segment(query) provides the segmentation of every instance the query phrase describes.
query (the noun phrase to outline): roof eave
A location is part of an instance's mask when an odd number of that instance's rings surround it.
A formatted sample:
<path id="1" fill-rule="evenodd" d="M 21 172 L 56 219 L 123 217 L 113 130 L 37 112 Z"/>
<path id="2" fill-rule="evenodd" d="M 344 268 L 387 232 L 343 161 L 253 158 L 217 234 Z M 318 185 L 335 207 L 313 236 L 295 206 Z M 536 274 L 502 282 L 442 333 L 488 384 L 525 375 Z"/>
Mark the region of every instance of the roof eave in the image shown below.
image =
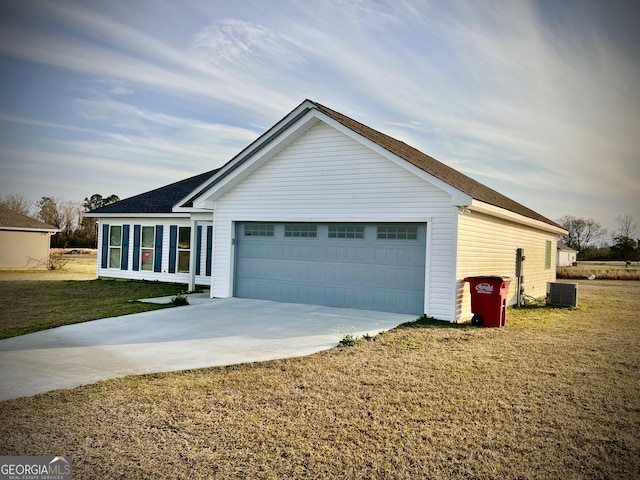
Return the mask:
<path id="1" fill-rule="evenodd" d="M 182 218 L 183 217 L 188 218 L 190 213 L 186 212 L 175 212 L 153 213 L 137 213 L 133 212 L 105 213 L 96 213 L 88 212 L 84 215 L 87 217 L 94 218 L 119 218 L 123 217 L 130 218 L 145 218 L 178 217 Z"/>
<path id="2" fill-rule="evenodd" d="M 0 226 L 0 230 L 18 231 L 48 233 L 53 234 L 58 233 L 62 230 L 58 229 L 40 228 L 18 227 Z"/>
<path id="3" fill-rule="evenodd" d="M 559 235 L 564 235 L 568 233 L 566 230 L 556 225 L 527 217 L 503 208 L 498 207 L 475 199 L 474 198 L 468 208 L 472 213 L 475 212 L 481 213 L 538 229 Z"/>

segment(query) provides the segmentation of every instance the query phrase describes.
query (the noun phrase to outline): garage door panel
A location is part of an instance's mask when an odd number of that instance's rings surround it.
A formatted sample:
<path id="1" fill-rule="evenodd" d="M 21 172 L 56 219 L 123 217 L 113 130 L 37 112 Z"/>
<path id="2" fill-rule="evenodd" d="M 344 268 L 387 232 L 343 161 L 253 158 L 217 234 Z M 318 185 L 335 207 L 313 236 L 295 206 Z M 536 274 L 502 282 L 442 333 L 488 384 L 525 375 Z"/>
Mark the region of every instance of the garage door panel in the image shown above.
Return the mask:
<path id="1" fill-rule="evenodd" d="M 377 239 L 378 227 L 374 224 L 364 226 L 364 238 L 328 238 L 330 228 L 327 224 L 315 225 L 317 237 L 285 237 L 285 224 L 276 224 L 273 229 L 273 237 L 244 235 L 244 224 L 238 224 L 236 236 L 235 296 L 268 299 L 279 301 L 297 302 L 420 314 L 423 310 L 426 242 L 426 228 L 424 224 L 417 227 L 419 232 L 418 239 Z M 358 230 L 362 236 L 363 227 L 356 227 L 350 231 Z M 254 232 L 261 230 L 254 226 L 250 228 Z M 306 231 L 304 227 L 298 231 Z"/>

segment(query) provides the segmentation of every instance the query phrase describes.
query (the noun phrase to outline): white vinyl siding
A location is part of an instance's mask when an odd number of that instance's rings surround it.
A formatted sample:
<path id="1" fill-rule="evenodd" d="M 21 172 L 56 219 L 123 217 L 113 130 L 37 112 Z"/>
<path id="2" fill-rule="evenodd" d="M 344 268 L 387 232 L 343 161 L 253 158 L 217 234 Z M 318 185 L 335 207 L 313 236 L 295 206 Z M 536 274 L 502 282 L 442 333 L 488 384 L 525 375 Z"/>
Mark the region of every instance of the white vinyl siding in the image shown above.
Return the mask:
<path id="1" fill-rule="evenodd" d="M 232 297 L 233 260 L 234 256 L 232 240 L 234 222 L 260 222 L 391 223 L 427 223 L 427 243 L 428 255 L 435 259 L 427 269 L 425 309 L 429 315 L 451 321 L 455 290 L 455 242 L 454 229 L 457 210 L 452 204 L 451 196 L 332 127 L 321 122 L 312 128 L 216 201 L 214 221 L 214 261 L 212 281 L 212 297 Z"/>
<path id="2" fill-rule="evenodd" d="M 555 281 L 555 267 L 553 259 L 550 268 L 545 268 L 547 243 L 557 241 L 554 234 L 472 211 L 470 215 L 459 215 L 457 272 L 458 284 L 458 293 L 457 314 L 462 318 L 471 317 L 469 285 L 462 281 L 466 276 L 487 275 L 507 276 L 512 279 L 509 290 L 508 304 L 516 304 L 517 292 L 515 270 L 516 248 L 523 248 L 526 259 L 523 263 L 523 271 L 525 294 L 536 298 L 546 296 L 546 282 Z"/>

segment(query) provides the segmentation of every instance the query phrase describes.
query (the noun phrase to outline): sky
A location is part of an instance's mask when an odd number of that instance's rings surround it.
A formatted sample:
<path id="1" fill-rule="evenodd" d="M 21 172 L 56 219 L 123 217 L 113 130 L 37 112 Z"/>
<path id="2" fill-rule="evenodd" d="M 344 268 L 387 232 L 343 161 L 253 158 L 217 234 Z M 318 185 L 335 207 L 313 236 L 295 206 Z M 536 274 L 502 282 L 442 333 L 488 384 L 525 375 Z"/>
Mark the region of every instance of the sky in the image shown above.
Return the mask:
<path id="1" fill-rule="evenodd" d="M 0 0 L 0 196 L 18 194 L 37 200 L 44 196 L 81 201 L 95 193 L 129 197 L 221 166 L 308 97 L 409 144 L 555 221 L 564 215 L 592 218 L 613 231 L 617 215 L 629 214 L 640 224 L 640 5 L 628 0 L 485 1 L 433 0 L 182 0 L 72 1 Z"/>

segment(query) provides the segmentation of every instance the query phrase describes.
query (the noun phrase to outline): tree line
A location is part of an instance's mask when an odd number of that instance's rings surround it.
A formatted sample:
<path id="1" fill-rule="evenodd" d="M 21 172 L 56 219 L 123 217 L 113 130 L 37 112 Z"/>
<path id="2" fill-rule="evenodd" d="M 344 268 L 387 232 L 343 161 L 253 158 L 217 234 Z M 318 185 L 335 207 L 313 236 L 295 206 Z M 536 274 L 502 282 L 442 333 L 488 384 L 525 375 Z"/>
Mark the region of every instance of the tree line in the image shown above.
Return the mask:
<path id="1" fill-rule="evenodd" d="M 96 218 L 85 217 L 85 213 L 91 210 L 114 203 L 120 200 L 118 196 L 113 194 L 105 197 L 99 194 L 94 194 L 89 197 L 85 197 L 83 202 L 66 200 L 52 197 L 43 197 L 35 202 L 27 197 L 20 195 L 0 196 L 0 205 L 22 214 L 35 218 L 60 230 L 61 231 L 51 237 L 51 247 L 57 248 L 76 247 L 97 248 L 97 241 Z"/>
<path id="2" fill-rule="evenodd" d="M 562 243 L 578 251 L 577 260 L 605 260 L 640 261 L 640 239 L 636 237 L 637 225 L 630 214 L 616 216 L 617 228 L 611 232 L 604 228 L 592 218 L 577 217 L 569 215 L 564 216 L 557 222 L 569 232 L 562 237 Z"/>

